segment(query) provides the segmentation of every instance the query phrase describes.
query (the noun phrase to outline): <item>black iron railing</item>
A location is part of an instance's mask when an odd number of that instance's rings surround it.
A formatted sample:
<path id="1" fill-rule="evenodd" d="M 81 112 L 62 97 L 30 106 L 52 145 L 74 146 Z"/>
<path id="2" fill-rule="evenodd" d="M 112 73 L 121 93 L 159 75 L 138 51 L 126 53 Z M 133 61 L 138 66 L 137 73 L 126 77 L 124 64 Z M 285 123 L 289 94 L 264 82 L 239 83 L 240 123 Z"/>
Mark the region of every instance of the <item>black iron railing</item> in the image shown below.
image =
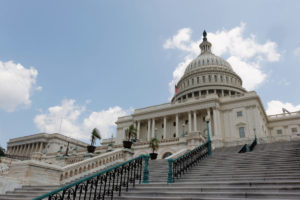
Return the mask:
<path id="1" fill-rule="evenodd" d="M 128 190 L 130 184 L 134 187 L 136 183 L 141 183 L 143 178 L 143 183 L 148 183 L 148 165 L 149 155 L 142 155 L 138 157 L 120 164 L 116 166 L 100 172 L 88 177 L 75 182 L 41 196 L 34 199 L 35 200 L 40 200 L 44 199 L 53 200 L 92 200 L 113 199 L 116 192 L 119 197 L 122 191 L 123 190 L 129 191 Z M 144 171 L 142 170 L 144 165 Z M 143 161 L 145 162 L 143 165 Z"/>
<path id="2" fill-rule="evenodd" d="M 200 146 L 199 146 L 179 157 L 175 159 L 168 159 L 169 166 L 168 177 L 168 183 L 172 183 L 177 179 L 189 169 L 194 166 L 196 165 L 203 159 L 209 155 L 211 155 L 211 142 L 210 140 L 205 143 Z"/>
<path id="3" fill-rule="evenodd" d="M 251 145 L 246 144 L 244 145 L 243 146 L 238 153 L 244 153 L 253 151 L 253 150 L 257 144 L 257 139 L 255 134 L 255 138 L 251 144 Z"/>
<path id="4" fill-rule="evenodd" d="M 255 134 L 255 138 L 251 145 L 249 146 L 249 150 L 252 151 L 253 151 L 253 150 L 257 144 L 257 139 Z"/>

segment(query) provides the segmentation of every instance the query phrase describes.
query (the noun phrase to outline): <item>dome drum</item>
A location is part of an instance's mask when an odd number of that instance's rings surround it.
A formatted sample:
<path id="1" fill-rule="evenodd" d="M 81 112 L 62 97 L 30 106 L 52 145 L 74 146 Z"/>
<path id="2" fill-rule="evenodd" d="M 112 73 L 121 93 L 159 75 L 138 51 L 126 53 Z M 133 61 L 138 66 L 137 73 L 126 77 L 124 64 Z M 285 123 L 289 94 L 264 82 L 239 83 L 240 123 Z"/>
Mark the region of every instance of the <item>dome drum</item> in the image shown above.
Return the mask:
<path id="1" fill-rule="evenodd" d="M 182 78 L 181 78 L 176 86 L 176 93 L 171 102 L 173 103 L 177 102 L 181 102 L 182 99 L 187 98 L 187 99 L 192 96 L 204 96 L 208 94 L 214 93 L 219 96 L 223 96 L 241 94 L 247 92 L 242 86 L 242 80 L 233 70 L 230 64 L 222 58 L 215 55 L 211 52 L 211 43 L 207 41 L 206 35 L 204 34 L 203 42 L 200 44 L 201 54 L 196 58 L 188 65 Z"/>

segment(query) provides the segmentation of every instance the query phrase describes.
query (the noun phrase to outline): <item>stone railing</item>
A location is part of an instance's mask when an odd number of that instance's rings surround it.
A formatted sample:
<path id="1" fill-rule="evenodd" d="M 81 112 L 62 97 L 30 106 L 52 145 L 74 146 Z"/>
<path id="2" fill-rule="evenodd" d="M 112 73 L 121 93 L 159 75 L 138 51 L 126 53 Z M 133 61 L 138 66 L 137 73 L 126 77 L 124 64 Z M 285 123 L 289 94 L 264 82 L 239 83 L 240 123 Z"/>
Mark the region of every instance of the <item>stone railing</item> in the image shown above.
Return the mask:
<path id="1" fill-rule="evenodd" d="M 0 163 L 0 176 L 8 173 L 9 168 L 6 164 L 2 163 Z"/>
<path id="2" fill-rule="evenodd" d="M 96 168 L 98 168 L 102 166 L 104 168 L 108 163 L 112 163 L 118 161 L 123 160 L 125 156 L 124 157 L 124 152 L 121 148 L 120 150 L 118 150 L 102 154 L 98 156 L 78 162 L 74 163 L 75 164 L 68 165 L 62 168 L 62 172 L 60 178 L 61 181 L 72 178 L 73 177 Z"/>
<path id="3" fill-rule="evenodd" d="M 296 111 L 298 112 L 283 113 L 274 115 L 271 115 L 267 116 L 269 120 L 270 119 L 275 119 L 284 117 L 288 117 L 299 116 L 300 118 L 300 111 Z"/>
<path id="4" fill-rule="evenodd" d="M 73 164 L 62 167 L 60 166 L 34 160 L 19 161 L 12 164 L 6 177 L 15 178 L 19 180 L 25 185 L 60 185 L 84 176 L 85 175 L 96 172 L 97 171 L 103 169 L 116 163 L 125 161 L 130 159 L 133 153 L 129 150 L 121 149 L 102 154 Z"/>
<path id="5" fill-rule="evenodd" d="M 160 140 L 159 143 L 165 143 L 178 142 L 179 140 L 179 138 L 177 137 L 175 138 L 168 138 Z"/>
<path id="6" fill-rule="evenodd" d="M 65 161 L 66 165 L 68 165 L 83 161 L 84 159 L 84 157 L 82 156 L 70 156 L 72 157 L 68 157 Z"/>
<path id="7" fill-rule="evenodd" d="M 168 138 L 160 140 L 159 143 L 162 143 L 160 144 L 164 143 L 179 142 L 179 138 L 178 137 L 176 138 Z M 149 145 L 149 142 L 137 142 L 133 144 L 133 147 L 148 145 Z"/>

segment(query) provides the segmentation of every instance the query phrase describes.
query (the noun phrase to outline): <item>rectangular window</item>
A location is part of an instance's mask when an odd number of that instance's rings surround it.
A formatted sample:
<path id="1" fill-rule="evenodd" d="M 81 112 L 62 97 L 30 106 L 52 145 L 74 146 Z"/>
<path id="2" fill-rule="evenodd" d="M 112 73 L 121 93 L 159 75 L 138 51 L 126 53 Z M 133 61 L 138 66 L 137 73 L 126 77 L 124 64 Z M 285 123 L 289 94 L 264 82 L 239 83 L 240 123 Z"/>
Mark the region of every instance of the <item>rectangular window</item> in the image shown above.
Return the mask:
<path id="1" fill-rule="evenodd" d="M 277 134 L 282 134 L 282 130 L 280 129 L 278 129 L 277 132 Z"/>
<path id="2" fill-rule="evenodd" d="M 205 83 L 205 76 L 202 76 L 202 80 L 203 78 L 202 82 Z"/>
<path id="3" fill-rule="evenodd" d="M 245 138 L 245 132 L 244 127 L 240 127 L 239 130 L 240 139 L 241 138 Z"/>
<path id="4" fill-rule="evenodd" d="M 298 132 L 297 128 L 292 128 L 291 131 L 292 129 L 292 133 L 297 133 Z"/>
<path id="5" fill-rule="evenodd" d="M 197 77 L 197 84 L 199 84 L 200 80 L 199 82 L 199 77 Z"/>
<path id="6" fill-rule="evenodd" d="M 243 127 L 241 127 L 239 128 L 240 138 L 244 138 L 245 136 L 245 128 Z"/>
<path id="7" fill-rule="evenodd" d="M 241 117 L 242 115 L 242 111 L 238 111 L 237 113 L 237 117 Z"/>
<path id="8" fill-rule="evenodd" d="M 176 122 L 173 122 L 173 126 L 176 126 Z"/>

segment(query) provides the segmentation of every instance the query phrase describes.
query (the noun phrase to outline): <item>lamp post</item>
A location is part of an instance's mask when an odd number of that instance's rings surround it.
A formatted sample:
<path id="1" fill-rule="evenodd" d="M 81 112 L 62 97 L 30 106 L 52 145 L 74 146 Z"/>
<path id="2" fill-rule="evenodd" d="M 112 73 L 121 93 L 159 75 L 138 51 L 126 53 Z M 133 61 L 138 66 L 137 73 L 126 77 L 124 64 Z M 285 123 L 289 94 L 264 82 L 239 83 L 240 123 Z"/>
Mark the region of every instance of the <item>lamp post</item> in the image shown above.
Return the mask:
<path id="1" fill-rule="evenodd" d="M 184 130 L 185 124 L 182 124 L 182 131 L 183 129 L 182 133 L 182 137 L 186 136 L 185 135 Z"/>
<path id="2" fill-rule="evenodd" d="M 206 116 L 205 121 L 206 119 L 207 129 L 207 136 L 208 150 L 208 155 L 211 156 L 212 155 L 212 151 L 211 142 L 209 128 L 210 117 L 208 116 Z"/>
<path id="3" fill-rule="evenodd" d="M 66 152 L 64 156 L 68 156 L 69 146 L 70 140 L 70 136 L 69 138 L 68 136 L 67 141 L 68 142 Z"/>

